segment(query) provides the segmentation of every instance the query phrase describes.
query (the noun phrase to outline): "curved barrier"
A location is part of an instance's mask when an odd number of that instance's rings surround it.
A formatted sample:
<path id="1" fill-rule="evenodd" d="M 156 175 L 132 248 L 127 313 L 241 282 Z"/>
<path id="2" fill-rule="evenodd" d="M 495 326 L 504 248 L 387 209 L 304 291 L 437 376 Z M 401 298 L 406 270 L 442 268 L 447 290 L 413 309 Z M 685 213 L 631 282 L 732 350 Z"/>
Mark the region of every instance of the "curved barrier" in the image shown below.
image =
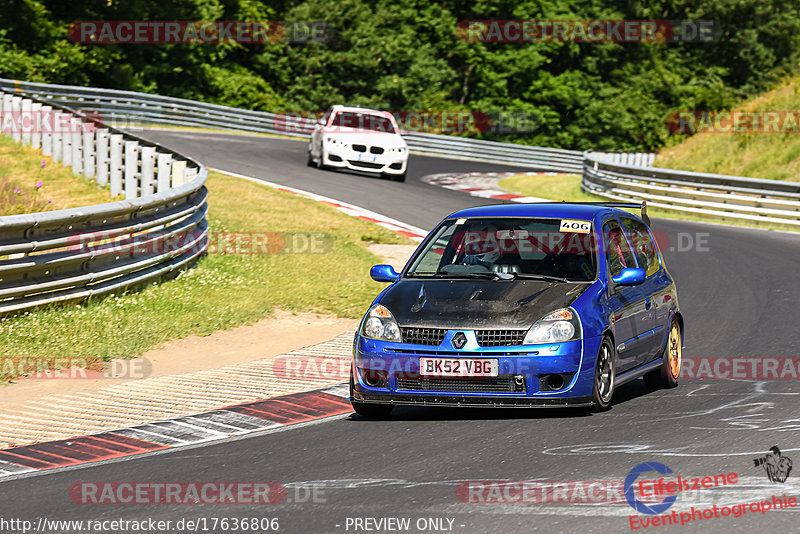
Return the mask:
<path id="1" fill-rule="evenodd" d="M 109 127 L 83 114 L 32 98 L 0 93 L 0 110 L 4 126 L 12 125 L 12 136 L 24 144 L 39 148 L 59 162 L 103 185 L 110 184 L 112 198 L 124 192 L 125 200 L 85 207 L 0 217 L 0 314 L 8 314 L 51 303 L 83 300 L 89 297 L 120 292 L 126 288 L 154 281 L 185 266 L 204 253 L 208 246 L 206 170 L 199 162 L 154 143 Z M 42 120 L 59 124 L 62 128 L 41 125 Z"/>
<path id="2" fill-rule="evenodd" d="M 673 211 L 740 221 L 773 223 L 800 227 L 800 183 L 674 170 L 652 167 L 640 167 L 611 162 L 593 153 L 586 153 L 583 168 L 582 190 L 614 201 L 647 201 L 648 205 Z"/>
<path id="3" fill-rule="evenodd" d="M 312 119 L 242 109 L 190 100 L 129 91 L 46 84 L 0 79 L 0 91 L 24 93 L 58 105 L 78 110 L 90 110 L 101 114 L 107 122 L 116 122 L 225 129 L 302 137 L 308 137 L 315 123 Z M 410 149 L 418 154 L 451 157 L 533 167 L 542 170 L 580 174 L 584 155 L 579 151 L 488 141 L 463 137 L 413 132 L 404 135 Z M 605 156 L 621 161 L 644 165 L 653 162 L 654 154 L 609 154 Z"/>

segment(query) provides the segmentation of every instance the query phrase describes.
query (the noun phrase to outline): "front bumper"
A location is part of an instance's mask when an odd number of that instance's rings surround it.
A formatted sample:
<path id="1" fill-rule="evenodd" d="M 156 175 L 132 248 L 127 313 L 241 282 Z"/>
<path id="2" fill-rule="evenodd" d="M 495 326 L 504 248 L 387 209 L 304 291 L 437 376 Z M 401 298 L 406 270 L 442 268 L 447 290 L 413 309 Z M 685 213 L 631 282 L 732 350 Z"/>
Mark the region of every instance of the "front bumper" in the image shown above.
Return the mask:
<path id="1" fill-rule="evenodd" d="M 374 154 L 369 151 L 372 147 L 366 145 L 366 152 L 354 151 L 352 145 L 330 144 L 325 145 L 323 165 L 331 167 L 345 168 L 364 172 L 394 174 L 400 175 L 406 172 L 408 156 L 407 148 L 403 153 L 394 152 L 386 148 L 382 154 Z"/>
<path id="2" fill-rule="evenodd" d="M 559 408 L 592 406 L 591 396 L 583 397 L 570 397 L 566 398 L 558 397 L 545 398 L 541 397 L 512 397 L 470 396 L 431 394 L 383 394 L 354 390 L 351 400 L 367 403 L 428 406 L 459 407 L 521 408 L 538 407 L 550 407 Z"/>
<path id="3" fill-rule="evenodd" d="M 587 406 L 591 404 L 596 356 L 601 337 L 543 345 L 481 348 L 470 341 L 463 350 L 455 350 L 450 342 L 456 331 L 450 331 L 438 347 L 378 341 L 357 336 L 354 350 L 353 385 L 352 400 L 367 403 L 449 406 L 516 407 L 542 406 L 549 407 Z M 498 359 L 498 376 L 492 381 L 478 378 L 449 380 L 445 378 L 426 380 L 419 376 L 419 357 L 465 358 Z M 568 378 L 561 388 L 553 390 L 544 387 L 548 376 L 558 374 Z M 365 380 L 365 373 L 380 371 L 385 380 L 380 387 L 371 387 Z M 497 382 L 504 379 L 522 381 L 522 387 L 512 388 L 508 391 L 498 391 Z M 461 331 L 471 338 L 471 331 Z"/>

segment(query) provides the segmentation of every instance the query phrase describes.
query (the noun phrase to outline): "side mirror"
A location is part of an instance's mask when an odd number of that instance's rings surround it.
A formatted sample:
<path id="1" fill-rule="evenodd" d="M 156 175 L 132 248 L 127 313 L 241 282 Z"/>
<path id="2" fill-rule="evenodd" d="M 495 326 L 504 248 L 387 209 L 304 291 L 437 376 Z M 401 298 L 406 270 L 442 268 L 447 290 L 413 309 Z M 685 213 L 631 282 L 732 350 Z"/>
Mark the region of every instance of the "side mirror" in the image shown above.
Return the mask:
<path id="1" fill-rule="evenodd" d="M 372 266 L 370 270 L 370 276 L 374 281 L 381 282 L 395 282 L 400 276 L 391 265 L 381 264 Z"/>
<path id="2" fill-rule="evenodd" d="M 646 278 L 646 272 L 640 268 L 625 268 L 619 274 L 611 279 L 616 284 L 627 286 L 637 285 L 643 283 Z"/>

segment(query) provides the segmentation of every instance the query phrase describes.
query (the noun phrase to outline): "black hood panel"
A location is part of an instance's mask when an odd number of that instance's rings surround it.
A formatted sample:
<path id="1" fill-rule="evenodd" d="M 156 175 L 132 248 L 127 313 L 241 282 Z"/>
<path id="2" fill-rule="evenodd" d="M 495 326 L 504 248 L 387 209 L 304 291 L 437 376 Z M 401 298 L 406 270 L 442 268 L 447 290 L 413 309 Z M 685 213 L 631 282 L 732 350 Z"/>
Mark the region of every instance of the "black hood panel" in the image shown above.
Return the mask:
<path id="1" fill-rule="evenodd" d="M 483 280 L 404 280 L 392 286 L 379 301 L 393 313 L 400 326 L 458 329 L 526 329 L 544 315 L 559 308 L 567 307 L 592 284 L 572 284 L 525 280 L 509 281 Z"/>

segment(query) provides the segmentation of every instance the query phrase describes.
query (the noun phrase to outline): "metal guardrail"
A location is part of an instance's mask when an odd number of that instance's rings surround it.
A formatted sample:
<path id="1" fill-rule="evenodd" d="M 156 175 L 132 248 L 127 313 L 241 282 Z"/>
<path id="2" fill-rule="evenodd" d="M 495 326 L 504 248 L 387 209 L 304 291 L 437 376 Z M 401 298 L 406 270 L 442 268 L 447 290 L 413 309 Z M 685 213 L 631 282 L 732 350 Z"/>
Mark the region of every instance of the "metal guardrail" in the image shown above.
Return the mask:
<path id="1" fill-rule="evenodd" d="M 0 93 L 0 115 L 4 129 L 22 144 L 38 148 L 75 172 L 102 185 L 110 185 L 112 198 L 124 193 L 126 199 L 93 206 L 0 217 L 0 315 L 12 314 L 41 305 L 82 300 L 90 297 L 121 292 L 126 288 L 154 281 L 187 266 L 208 248 L 206 169 L 199 162 L 154 143 L 105 125 L 88 116 L 55 104 L 15 93 Z"/>
<path id="2" fill-rule="evenodd" d="M 646 200 L 648 205 L 672 211 L 712 217 L 726 220 L 768 223 L 800 227 L 800 183 L 674 170 L 652 167 L 640 167 L 611 162 L 592 153 L 586 153 L 583 168 L 582 189 L 598 196 L 617 201 L 637 201 Z"/>
<path id="3" fill-rule="evenodd" d="M 24 82 L 0 78 L 0 90 L 9 92 L 18 91 L 74 110 L 87 110 L 99 113 L 106 123 L 145 124 L 196 127 L 308 137 L 313 128 L 314 120 L 266 112 L 247 110 L 183 99 L 137 92 Z M 463 137 L 413 132 L 403 134 L 410 150 L 418 154 L 518 165 L 547 171 L 581 173 L 584 155 L 579 151 L 567 150 L 481 140 Z M 652 162 L 653 154 L 606 154 L 611 158 L 634 158 L 644 164 Z"/>

